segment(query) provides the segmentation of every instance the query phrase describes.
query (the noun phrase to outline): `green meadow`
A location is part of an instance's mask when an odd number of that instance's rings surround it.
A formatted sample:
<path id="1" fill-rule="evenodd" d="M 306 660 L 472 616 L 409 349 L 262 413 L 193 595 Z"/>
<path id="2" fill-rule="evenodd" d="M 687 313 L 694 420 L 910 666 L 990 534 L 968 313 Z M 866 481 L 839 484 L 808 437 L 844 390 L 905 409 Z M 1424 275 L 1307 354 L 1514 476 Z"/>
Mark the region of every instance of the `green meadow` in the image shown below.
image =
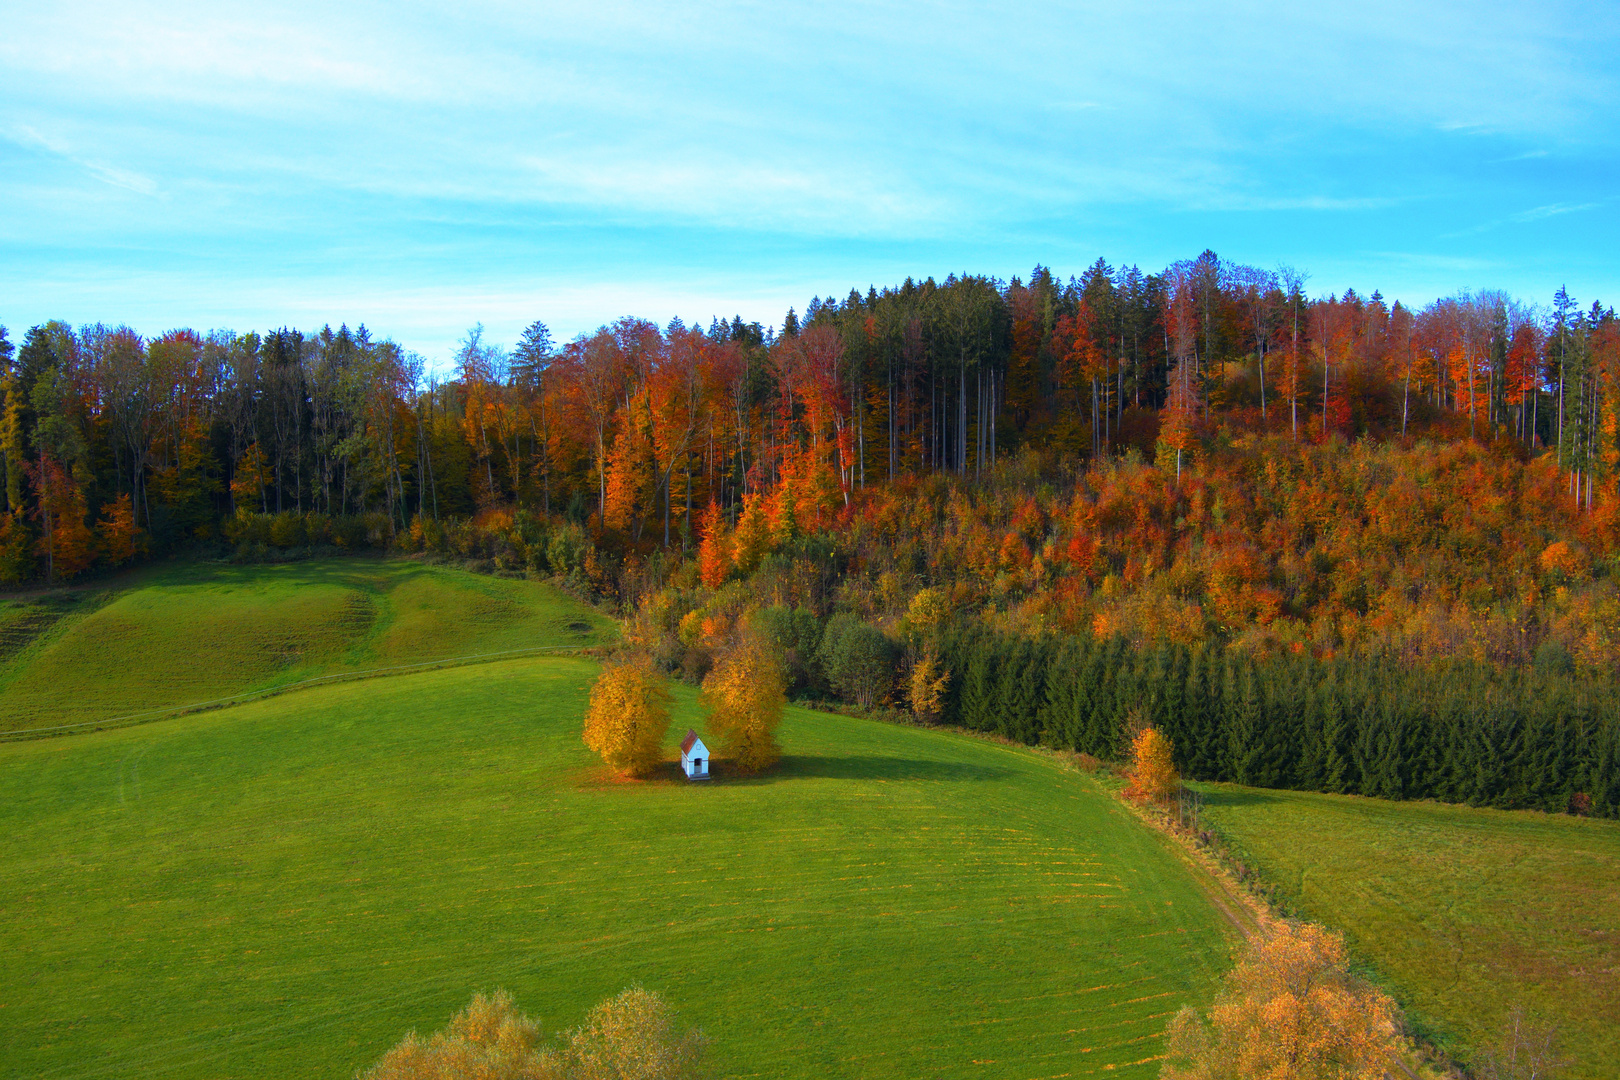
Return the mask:
<path id="1" fill-rule="evenodd" d="M 1620 1052 L 1620 823 L 1563 816 L 1202 784 L 1206 792 L 1208 818 L 1244 860 L 1275 885 L 1303 916 L 1343 930 L 1357 955 L 1372 966 L 1423 1032 L 1463 1059 L 1498 1036 L 1507 1011 L 1515 1003 L 1555 1024 L 1574 1064 L 1570 1077 L 1613 1078 Z"/>
<path id="2" fill-rule="evenodd" d="M 1165 1022 L 1183 1003 L 1207 1004 L 1235 942 L 1175 852 L 1087 779 L 1040 756 L 958 736 L 790 708 L 782 733 L 787 757 L 772 776 L 751 780 L 614 782 L 602 776 L 578 735 L 594 664 L 574 658 L 529 657 L 326 686 L 124 729 L 0 746 L 0 832 L 7 838 L 0 890 L 0 1074 L 36 1077 L 350 1077 L 406 1032 L 437 1029 L 475 990 L 505 987 L 550 1031 L 577 1023 L 590 1005 L 634 982 L 658 991 L 712 1039 L 711 1061 L 720 1076 L 937 1077 L 1156 1076 Z M 682 691 L 670 745 L 698 718 L 692 695 Z"/>
<path id="3" fill-rule="evenodd" d="M 592 645 L 612 639 L 613 622 L 546 584 L 488 577 L 406 561 L 353 558 L 305 561 L 273 566 L 186 563 L 163 566 L 132 576 L 118 587 L 69 590 L 0 601 L 0 732 L 94 721 L 282 686 L 322 675 L 544 645 Z"/>

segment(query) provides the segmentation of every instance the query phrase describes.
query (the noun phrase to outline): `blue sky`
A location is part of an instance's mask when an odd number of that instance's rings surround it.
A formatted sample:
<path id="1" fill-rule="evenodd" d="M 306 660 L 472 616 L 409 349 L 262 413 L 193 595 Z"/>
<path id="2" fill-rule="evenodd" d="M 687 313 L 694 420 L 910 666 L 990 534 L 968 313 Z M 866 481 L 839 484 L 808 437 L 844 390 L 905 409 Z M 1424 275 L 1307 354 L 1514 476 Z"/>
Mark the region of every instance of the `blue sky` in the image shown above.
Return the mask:
<path id="1" fill-rule="evenodd" d="M 755 4 L 620 5 L 207 3 L 0 3 L 0 320 L 14 332 L 46 318 L 127 322 L 142 331 L 362 323 L 440 362 L 474 321 L 504 343 L 537 317 L 564 339 L 622 314 L 701 321 L 736 313 L 771 325 L 812 296 L 962 270 L 1024 276 L 1036 262 L 1076 275 L 1099 256 L 1153 270 L 1209 247 L 1235 261 L 1305 268 L 1313 294 L 1353 287 L 1420 304 L 1459 289 L 1502 288 L 1542 304 L 1562 282 L 1582 301 L 1620 302 L 1620 4 L 1302 4 L 1025 4 L 1010 14 L 991 5 Z"/>

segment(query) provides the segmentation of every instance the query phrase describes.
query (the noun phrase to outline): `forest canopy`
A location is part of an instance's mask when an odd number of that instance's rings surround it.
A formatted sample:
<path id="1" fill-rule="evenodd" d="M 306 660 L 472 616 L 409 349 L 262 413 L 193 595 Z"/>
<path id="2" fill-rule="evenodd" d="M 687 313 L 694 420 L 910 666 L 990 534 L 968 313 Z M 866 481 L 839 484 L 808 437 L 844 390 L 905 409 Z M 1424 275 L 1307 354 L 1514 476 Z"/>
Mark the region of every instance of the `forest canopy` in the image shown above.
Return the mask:
<path id="1" fill-rule="evenodd" d="M 259 560 L 324 549 L 378 548 L 455 559 L 488 571 L 560 578 L 630 616 L 629 638 L 664 668 L 698 682 L 742 640 L 764 635 L 780 653 L 788 690 L 1108 755 L 1122 753 L 1122 718 L 1142 710 L 1175 742 L 1177 768 L 1196 777 L 1614 813 L 1620 802 L 1620 724 L 1609 688 L 1620 657 L 1620 322 L 1601 303 L 1582 308 L 1562 289 L 1544 309 L 1495 291 L 1444 297 L 1417 309 L 1354 292 L 1309 298 L 1303 274 L 1234 265 L 1208 252 L 1152 274 L 1099 262 L 1064 282 L 1044 267 L 1010 283 L 970 274 L 816 299 L 777 328 L 718 318 L 706 329 L 625 318 L 559 345 L 539 320 L 508 350 L 471 329 L 446 376 L 367 328 L 141 335 L 129 327 L 42 325 L 0 345 L 0 581 L 50 583 L 147 555 L 189 548 Z"/>

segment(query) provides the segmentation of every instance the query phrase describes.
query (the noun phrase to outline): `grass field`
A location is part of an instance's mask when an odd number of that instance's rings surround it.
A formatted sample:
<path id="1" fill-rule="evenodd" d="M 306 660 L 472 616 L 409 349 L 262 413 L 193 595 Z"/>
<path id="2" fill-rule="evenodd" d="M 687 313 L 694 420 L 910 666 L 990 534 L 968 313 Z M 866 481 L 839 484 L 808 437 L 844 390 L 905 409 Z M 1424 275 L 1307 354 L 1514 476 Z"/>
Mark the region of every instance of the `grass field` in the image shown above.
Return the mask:
<path id="1" fill-rule="evenodd" d="M 613 636 L 612 623 L 545 584 L 486 577 L 409 562 L 354 558 L 247 567 L 222 564 L 175 564 L 140 573 L 118 588 L 74 590 L 0 602 L 0 731 L 91 721 L 279 686 L 314 676 L 529 646 L 596 644 Z"/>
<path id="2" fill-rule="evenodd" d="M 1239 853 L 1308 917 L 1343 930 L 1359 957 L 1370 963 L 1416 1021 L 1446 1049 L 1466 1059 L 1480 1043 L 1496 1038 L 1508 1008 L 1517 1002 L 1557 1023 L 1566 1049 L 1579 1061 L 1569 1075 L 1608 1080 L 1620 1073 L 1620 823 L 1413 802 L 1395 803 L 1363 798 L 1206 785 L 1208 817 Z"/>
<path id="3" fill-rule="evenodd" d="M 956 736 L 792 709 L 783 730 L 787 756 L 776 775 L 752 781 L 611 783 L 579 742 L 580 714 L 595 668 L 582 659 L 526 658 L 304 690 L 218 711 L 66 739 L 0 745 L 0 831 L 7 837 L 0 892 L 0 1074 L 39 1077 L 349 1077 L 412 1028 L 434 1030 L 476 990 L 506 986 L 549 1030 L 579 1022 L 589 1005 L 635 981 L 657 990 L 711 1037 L 720 1075 L 954 1077 L 1155 1076 L 1165 1020 L 1183 1003 L 1207 1001 L 1233 943 L 1168 844 L 1080 776 L 1038 756 Z M 685 692 L 671 746 L 695 709 Z"/>

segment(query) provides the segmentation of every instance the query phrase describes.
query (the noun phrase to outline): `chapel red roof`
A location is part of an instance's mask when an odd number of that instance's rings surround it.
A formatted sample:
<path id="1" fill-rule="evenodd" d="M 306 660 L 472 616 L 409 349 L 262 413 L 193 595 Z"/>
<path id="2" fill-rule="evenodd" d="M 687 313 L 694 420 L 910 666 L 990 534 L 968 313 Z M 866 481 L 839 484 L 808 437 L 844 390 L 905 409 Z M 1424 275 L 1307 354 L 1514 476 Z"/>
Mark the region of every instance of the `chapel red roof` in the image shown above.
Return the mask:
<path id="1" fill-rule="evenodd" d="M 689 729 L 681 745 L 681 752 L 689 755 L 693 747 L 698 741 L 698 737 L 694 730 Z"/>

